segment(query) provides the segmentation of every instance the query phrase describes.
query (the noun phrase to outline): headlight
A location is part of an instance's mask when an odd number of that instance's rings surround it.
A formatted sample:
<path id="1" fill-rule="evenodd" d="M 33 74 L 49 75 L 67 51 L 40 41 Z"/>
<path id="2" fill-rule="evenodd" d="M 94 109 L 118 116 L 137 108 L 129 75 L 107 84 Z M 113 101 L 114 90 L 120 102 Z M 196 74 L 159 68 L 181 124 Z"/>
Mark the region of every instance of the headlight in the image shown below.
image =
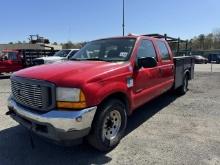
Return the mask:
<path id="1" fill-rule="evenodd" d="M 59 87 L 57 88 L 56 89 L 56 97 L 57 101 L 64 101 L 79 102 L 80 100 L 80 92 L 81 90 L 77 88 L 65 88 Z"/>
<path id="2" fill-rule="evenodd" d="M 58 108 L 71 109 L 81 109 L 86 107 L 86 103 L 85 96 L 81 89 L 75 88 L 69 88 L 57 87 L 56 90 L 56 96 L 57 106 Z"/>

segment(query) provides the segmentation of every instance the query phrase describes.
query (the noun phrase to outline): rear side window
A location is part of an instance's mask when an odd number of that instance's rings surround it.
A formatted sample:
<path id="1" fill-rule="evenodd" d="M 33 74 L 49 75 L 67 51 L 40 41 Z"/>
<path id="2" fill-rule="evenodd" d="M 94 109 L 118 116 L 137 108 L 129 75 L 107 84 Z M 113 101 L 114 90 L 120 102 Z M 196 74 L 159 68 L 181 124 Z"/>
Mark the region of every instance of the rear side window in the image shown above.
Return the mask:
<path id="1" fill-rule="evenodd" d="M 15 52 L 5 52 L 7 53 L 2 53 L 4 54 L 0 55 L 0 59 L 3 60 L 13 60 L 11 61 L 17 60 L 17 53 Z"/>
<path id="2" fill-rule="evenodd" d="M 166 42 L 161 41 L 157 41 L 157 44 L 159 48 L 161 55 L 162 60 L 170 60 L 170 55 L 167 47 L 165 43 Z"/>
<path id="3" fill-rule="evenodd" d="M 138 54 L 137 57 L 139 58 L 152 57 L 156 59 L 157 61 L 155 49 L 152 42 L 149 40 L 143 40 L 138 50 Z"/>
<path id="4" fill-rule="evenodd" d="M 8 55 L 8 59 L 11 60 L 17 60 L 17 53 L 15 52 L 9 52 Z"/>

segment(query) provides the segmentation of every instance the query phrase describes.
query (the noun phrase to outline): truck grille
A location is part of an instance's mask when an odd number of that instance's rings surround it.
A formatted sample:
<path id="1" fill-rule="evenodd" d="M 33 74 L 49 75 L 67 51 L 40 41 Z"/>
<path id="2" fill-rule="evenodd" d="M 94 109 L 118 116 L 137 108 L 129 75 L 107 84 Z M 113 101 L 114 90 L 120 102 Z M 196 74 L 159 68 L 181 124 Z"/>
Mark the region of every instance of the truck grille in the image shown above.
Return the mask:
<path id="1" fill-rule="evenodd" d="M 12 77 L 11 80 L 11 86 L 13 97 L 17 102 L 23 105 L 31 108 L 37 110 L 43 111 L 47 111 L 54 107 L 53 93 L 53 85 L 49 84 L 50 83 L 34 80 L 29 80 L 21 78 L 16 77 Z"/>

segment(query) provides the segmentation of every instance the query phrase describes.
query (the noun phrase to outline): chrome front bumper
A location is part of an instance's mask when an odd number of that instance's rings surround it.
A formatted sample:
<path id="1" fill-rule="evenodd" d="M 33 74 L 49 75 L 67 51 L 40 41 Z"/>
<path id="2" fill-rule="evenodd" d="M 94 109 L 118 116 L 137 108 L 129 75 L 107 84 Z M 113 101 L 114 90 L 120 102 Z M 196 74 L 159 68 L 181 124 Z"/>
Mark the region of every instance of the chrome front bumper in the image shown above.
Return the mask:
<path id="1" fill-rule="evenodd" d="M 21 124 L 27 127 L 32 129 L 35 133 L 42 135 L 51 139 L 60 140 L 62 140 L 62 138 L 65 138 L 64 135 L 69 133 L 72 135 L 67 137 L 67 139 L 71 139 L 80 138 L 80 136 L 85 136 L 89 133 L 92 123 L 97 107 L 93 107 L 84 109 L 79 111 L 63 111 L 55 109 L 45 113 L 38 113 L 22 106 L 21 105 L 16 103 L 12 98 L 9 98 L 8 103 L 9 113 L 11 110 L 10 116 L 15 120 Z M 84 132 L 82 133 L 84 134 L 80 134 L 80 131 Z M 76 138 L 73 134 L 77 134 Z M 38 127 L 40 128 L 42 129 L 38 129 Z"/>

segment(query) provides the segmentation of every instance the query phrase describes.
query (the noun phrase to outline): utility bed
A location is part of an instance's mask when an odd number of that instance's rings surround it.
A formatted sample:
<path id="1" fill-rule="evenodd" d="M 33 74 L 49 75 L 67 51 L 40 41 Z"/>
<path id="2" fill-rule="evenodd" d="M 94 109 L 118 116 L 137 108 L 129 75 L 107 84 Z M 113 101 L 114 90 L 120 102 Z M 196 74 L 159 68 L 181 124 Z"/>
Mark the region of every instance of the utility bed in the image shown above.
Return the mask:
<path id="1" fill-rule="evenodd" d="M 182 56 L 178 57 L 174 57 L 175 73 L 175 80 L 174 89 L 176 89 L 180 87 L 181 86 L 182 86 L 184 78 L 185 72 L 187 70 L 189 70 L 190 71 L 188 76 L 189 80 L 193 79 L 194 77 L 194 58 L 190 56 Z"/>

